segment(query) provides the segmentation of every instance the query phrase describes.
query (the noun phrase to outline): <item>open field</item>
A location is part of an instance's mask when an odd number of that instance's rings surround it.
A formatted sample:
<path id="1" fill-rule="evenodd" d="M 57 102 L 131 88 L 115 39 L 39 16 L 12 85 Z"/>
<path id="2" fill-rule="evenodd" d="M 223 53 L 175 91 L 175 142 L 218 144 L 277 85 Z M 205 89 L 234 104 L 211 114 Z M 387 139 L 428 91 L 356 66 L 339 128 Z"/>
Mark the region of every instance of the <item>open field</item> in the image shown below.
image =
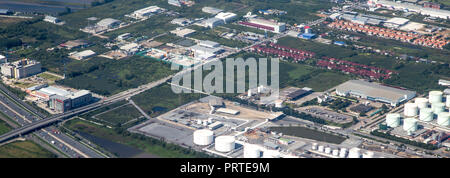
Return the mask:
<path id="1" fill-rule="evenodd" d="M 0 135 L 6 133 L 11 130 L 11 128 L 5 121 L 1 120 L 0 121 Z M 2 119 L 6 119 L 6 118 L 2 118 L 5 117 L 3 115 L 3 113 L 1 113 L 0 116 Z"/>
<path id="2" fill-rule="evenodd" d="M 0 147 L 0 158 L 54 158 L 57 156 L 52 153 L 44 149 L 38 145 L 30 141 L 14 141 L 16 142 L 9 143 Z"/>
<path id="3" fill-rule="evenodd" d="M 115 130 L 92 124 L 78 119 L 74 119 L 67 122 L 65 124 L 66 127 L 76 132 L 82 132 L 101 138 L 106 139 L 113 142 L 121 144 L 141 150 L 144 152 L 161 157 L 174 158 L 182 158 L 203 157 L 207 157 L 207 155 L 188 149 L 172 144 L 168 144 L 163 141 L 137 134 L 133 134 L 123 130 Z"/>
<path id="4" fill-rule="evenodd" d="M 112 124 L 112 126 L 121 125 L 123 125 L 128 122 L 139 117 L 141 117 L 141 115 L 137 109 L 132 105 L 131 104 L 127 104 L 115 108 L 110 110 L 106 112 L 95 116 L 96 118 L 104 121 L 108 123 Z"/>

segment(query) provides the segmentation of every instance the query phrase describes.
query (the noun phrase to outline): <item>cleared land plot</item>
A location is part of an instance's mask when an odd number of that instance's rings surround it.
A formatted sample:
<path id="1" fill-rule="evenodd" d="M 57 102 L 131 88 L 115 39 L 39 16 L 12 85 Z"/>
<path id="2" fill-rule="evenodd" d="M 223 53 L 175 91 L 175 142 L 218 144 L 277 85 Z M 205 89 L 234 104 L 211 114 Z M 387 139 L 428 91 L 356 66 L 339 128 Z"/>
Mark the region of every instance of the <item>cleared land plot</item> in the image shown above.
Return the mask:
<path id="1" fill-rule="evenodd" d="M 152 136 L 157 136 L 155 137 L 163 138 L 168 141 L 189 146 L 194 146 L 193 141 L 193 130 L 188 129 L 184 128 L 180 128 L 175 126 L 165 125 L 158 123 L 153 123 L 139 129 L 139 131 L 143 132 Z"/>
<path id="2" fill-rule="evenodd" d="M 108 111 L 95 116 L 94 117 L 103 121 L 109 123 L 113 125 L 122 125 L 126 124 L 131 121 L 140 117 L 141 117 L 141 115 L 137 109 L 132 105 L 130 104 L 126 104 L 110 110 Z"/>
<path id="3" fill-rule="evenodd" d="M 53 158 L 57 156 L 36 144 L 30 141 L 17 141 L 4 145 L 0 147 L 0 158 Z"/>

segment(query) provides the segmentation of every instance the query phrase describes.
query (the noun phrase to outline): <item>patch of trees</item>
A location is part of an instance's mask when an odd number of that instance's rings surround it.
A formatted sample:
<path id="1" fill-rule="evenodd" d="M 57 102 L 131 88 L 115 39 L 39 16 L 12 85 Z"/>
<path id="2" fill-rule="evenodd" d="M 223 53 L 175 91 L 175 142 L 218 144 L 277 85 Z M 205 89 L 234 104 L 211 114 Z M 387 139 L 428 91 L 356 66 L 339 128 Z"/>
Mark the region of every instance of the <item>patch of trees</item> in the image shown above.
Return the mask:
<path id="1" fill-rule="evenodd" d="M 391 140 L 399 142 L 410 145 L 426 149 L 430 150 L 434 150 L 438 149 L 438 147 L 434 145 L 422 143 L 420 142 L 413 141 L 406 139 L 394 136 L 388 133 L 384 133 L 376 131 L 372 131 L 370 134 L 375 136 Z"/>

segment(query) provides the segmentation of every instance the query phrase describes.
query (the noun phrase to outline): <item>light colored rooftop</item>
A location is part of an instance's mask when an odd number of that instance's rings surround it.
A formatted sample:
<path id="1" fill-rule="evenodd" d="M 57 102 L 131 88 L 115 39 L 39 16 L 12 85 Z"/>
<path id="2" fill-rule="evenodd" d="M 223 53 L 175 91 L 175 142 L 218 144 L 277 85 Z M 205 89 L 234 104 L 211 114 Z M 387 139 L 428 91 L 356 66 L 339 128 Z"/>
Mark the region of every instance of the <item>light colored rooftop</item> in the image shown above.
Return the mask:
<path id="1" fill-rule="evenodd" d="M 367 96 L 375 97 L 380 98 L 384 98 L 388 99 L 392 101 L 397 101 L 402 98 L 413 95 L 413 96 L 417 93 L 413 91 L 404 90 L 386 86 L 371 82 L 369 82 L 361 80 L 351 80 L 339 85 L 336 89 L 337 91 L 342 92 L 348 92 L 350 91 L 366 95 Z"/>

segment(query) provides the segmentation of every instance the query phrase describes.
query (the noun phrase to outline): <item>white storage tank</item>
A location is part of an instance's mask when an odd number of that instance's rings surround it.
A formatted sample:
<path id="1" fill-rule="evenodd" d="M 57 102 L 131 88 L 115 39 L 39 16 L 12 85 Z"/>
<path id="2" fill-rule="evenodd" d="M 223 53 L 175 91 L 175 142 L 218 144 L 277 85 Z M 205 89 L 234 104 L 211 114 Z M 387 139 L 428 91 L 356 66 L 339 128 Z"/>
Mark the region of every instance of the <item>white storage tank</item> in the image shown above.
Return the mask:
<path id="1" fill-rule="evenodd" d="M 438 114 L 438 116 L 437 123 L 442 126 L 450 126 L 450 113 L 448 112 L 442 112 Z"/>
<path id="2" fill-rule="evenodd" d="M 193 140 L 194 144 L 204 146 L 211 144 L 213 141 L 214 136 L 214 132 L 210 130 L 206 129 L 202 129 L 200 130 L 196 130 L 193 134 Z"/>
<path id="3" fill-rule="evenodd" d="M 324 149 L 325 147 L 321 145 L 319 146 L 318 147 L 318 151 L 320 152 L 324 152 Z"/>
<path id="4" fill-rule="evenodd" d="M 202 125 L 202 120 L 198 119 L 197 122 L 198 125 Z"/>
<path id="5" fill-rule="evenodd" d="M 404 115 L 408 117 L 412 117 L 417 116 L 418 112 L 418 105 L 414 103 L 406 103 L 404 109 Z"/>
<path id="6" fill-rule="evenodd" d="M 332 155 L 335 156 L 339 156 L 339 150 L 338 149 L 334 149 L 332 152 Z"/>
<path id="7" fill-rule="evenodd" d="M 330 147 L 326 147 L 325 150 L 326 155 L 327 154 L 331 154 L 331 148 Z"/>
<path id="8" fill-rule="evenodd" d="M 401 118 L 400 114 L 396 113 L 389 113 L 388 115 L 387 113 L 386 120 L 387 126 L 394 128 L 400 126 L 400 116 Z"/>
<path id="9" fill-rule="evenodd" d="M 244 147 L 244 158 L 259 158 L 261 154 L 261 148 L 259 146 L 251 144 L 245 144 Z"/>
<path id="10" fill-rule="evenodd" d="M 404 131 L 411 132 L 412 132 L 416 131 L 418 127 L 418 123 L 416 119 L 412 118 L 407 118 L 405 119 L 404 120 L 403 127 Z"/>
<path id="11" fill-rule="evenodd" d="M 363 158 L 374 158 L 374 152 L 369 151 L 367 152 L 364 154 L 363 153 Z"/>
<path id="12" fill-rule="evenodd" d="M 228 152 L 233 150 L 234 148 L 235 150 L 235 137 L 233 136 L 220 136 L 215 139 L 215 150 L 221 152 Z"/>
<path id="13" fill-rule="evenodd" d="M 442 102 L 442 100 L 443 92 L 441 91 L 430 91 L 429 94 L 429 102 L 433 104 L 433 103 L 437 103 Z"/>
<path id="14" fill-rule="evenodd" d="M 428 99 L 426 98 L 417 98 L 416 97 L 415 102 L 417 105 L 419 109 L 425 108 L 428 107 Z"/>
<path id="15" fill-rule="evenodd" d="M 213 118 L 208 118 L 208 124 L 214 123 L 213 122 Z"/>
<path id="16" fill-rule="evenodd" d="M 447 95 L 446 98 L 446 107 L 450 108 L 450 95 Z"/>
<path id="17" fill-rule="evenodd" d="M 351 158 L 361 158 L 361 150 L 358 148 L 355 147 L 349 150 L 349 154 L 348 157 Z"/>
<path id="18" fill-rule="evenodd" d="M 422 108 L 421 110 L 420 108 L 420 112 L 419 119 L 422 121 L 429 122 L 433 120 L 433 110 L 430 108 Z"/>
<path id="19" fill-rule="evenodd" d="M 347 148 L 341 148 L 339 153 L 339 157 L 342 158 L 346 158 L 347 154 L 347 150 L 348 152 Z"/>
<path id="20" fill-rule="evenodd" d="M 312 146 L 312 150 L 317 150 L 318 148 L 318 144 L 317 143 L 313 143 Z"/>
<path id="21" fill-rule="evenodd" d="M 437 102 L 439 103 L 434 103 L 433 102 L 432 107 L 434 114 L 438 115 L 439 113 L 444 112 L 445 108 L 445 104 L 441 102 Z"/>

